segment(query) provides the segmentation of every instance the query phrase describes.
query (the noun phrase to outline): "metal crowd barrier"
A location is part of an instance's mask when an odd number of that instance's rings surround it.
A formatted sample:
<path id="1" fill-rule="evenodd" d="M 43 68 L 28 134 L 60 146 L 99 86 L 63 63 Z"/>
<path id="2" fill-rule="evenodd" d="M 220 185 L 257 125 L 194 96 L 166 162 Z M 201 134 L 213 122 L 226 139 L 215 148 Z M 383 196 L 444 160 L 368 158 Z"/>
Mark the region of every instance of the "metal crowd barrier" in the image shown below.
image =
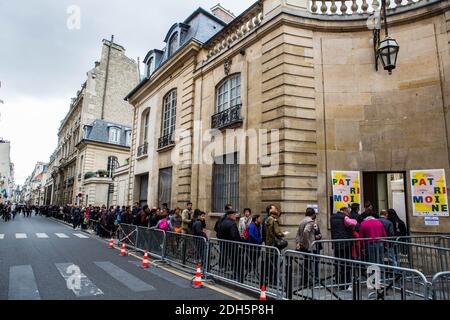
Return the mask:
<path id="1" fill-rule="evenodd" d="M 406 236 L 390 238 L 384 238 L 387 240 L 403 242 L 420 245 L 435 246 L 435 247 L 450 248 L 450 236 L 448 235 L 422 235 L 418 236 Z"/>
<path id="2" fill-rule="evenodd" d="M 423 274 L 416 270 L 376 264 L 365 262 L 294 251 L 286 251 L 283 255 L 284 259 L 283 278 L 283 298 L 295 300 L 423 300 L 428 299 L 429 284 Z"/>
<path id="3" fill-rule="evenodd" d="M 450 249 L 442 247 L 433 246 L 418 244 L 402 241 L 392 241 L 382 237 L 377 239 L 355 239 L 325 240 L 317 241 L 313 243 L 316 252 L 324 256 L 339 258 L 343 259 L 367 262 L 385 265 L 395 266 L 418 270 L 427 276 L 430 280 L 436 273 L 450 270 Z"/>
<path id="4" fill-rule="evenodd" d="M 196 270 L 198 262 L 204 268 L 207 264 L 207 259 L 208 245 L 205 238 L 186 234 L 167 232 L 165 233 L 164 258 L 165 260 L 189 269 Z"/>
<path id="5" fill-rule="evenodd" d="M 216 239 L 209 239 L 209 246 L 207 275 L 249 290 L 260 293 L 262 285 L 266 285 L 267 295 L 278 298 L 282 296 L 279 283 L 281 270 L 281 256 L 280 252 L 277 248 Z"/>
<path id="6" fill-rule="evenodd" d="M 152 256 L 164 260 L 164 248 L 166 241 L 166 237 L 165 232 L 161 230 L 144 227 L 137 227 L 137 236 L 135 244 L 136 250 L 143 252 L 146 251 Z"/>
<path id="7" fill-rule="evenodd" d="M 125 224 L 119 224 L 116 231 L 116 235 L 118 240 L 120 244 L 125 243 L 126 247 L 131 248 L 136 248 L 137 240 L 137 234 L 138 230 L 137 226 L 133 225 Z"/>
<path id="8" fill-rule="evenodd" d="M 450 271 L 446 271 L 448 272 L 441 272 L 435 275 L 432 280 L 432 297 L 430 297 L 434 300 L 450 300 Z"/>

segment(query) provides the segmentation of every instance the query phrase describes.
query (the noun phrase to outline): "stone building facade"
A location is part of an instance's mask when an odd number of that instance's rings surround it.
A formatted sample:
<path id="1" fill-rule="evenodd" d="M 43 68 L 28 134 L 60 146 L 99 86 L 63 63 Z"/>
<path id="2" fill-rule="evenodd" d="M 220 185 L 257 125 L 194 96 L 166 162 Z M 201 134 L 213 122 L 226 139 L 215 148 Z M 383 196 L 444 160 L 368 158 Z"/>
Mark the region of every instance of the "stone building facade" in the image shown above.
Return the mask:
<path id="1" fill-rule="evenodd" d="M 183 206 L 188 199 L 208 213 L 211 224 L 221 212 L 221 204 L 229 202 L 240 210 L 248 206 L 256 213 L 262 213 L 268 204 L 277 204 L 282 212 L 281 223 L 293 238 L 307 206 L 318 205 L 322 233 L 328 233 L 332 204 L 331 172 L 335 170 L 359 171 L 362 178 L 362 202 L 371 201 L 378 210 L 394 207 L 404 218 L 412 233 L 450 232 L 450 218 L 442 217 L 439 226 L 426 226 L 423 217 L 413 217 L 410 181 L 410 170 L 429 169 L 444 169 L 448 182 L 450 177 L 449 137 L 448 130 L 450 98 L 450 1 L 391 1 L 388 11 L 389 33 L 401 45 L 397 65 L 391 76 L 381 68 L 376 72 L 372 30 L 368 28 L 369 12 L 381 2 L 370 1 L 342 6 L 343 1 L 260 0 L 229 24 L 220 27 L 206 40 L 191 38 L 126 97 L 135 108 L 132 145 L 129 203 L 142 200 L 152 205 L 161 205 L 161 199 L 168 199 L 158 190 L 170 190 L 170 206 Z M 216 154 L 213 162 L 206 163 L 197 161 L 199 150 L 207 150 L 211 144 L 203 138 L 210 131 L 225 133 L 227 129 L 257 130 L 277 130 L 277 139 L 268 138 L 264 145 L 270 148 L 269 156 L 276 162 L 276 172 L 266 171 L 270 163 L 248 163 L 253 153 L 249 140 L 232 144 L 224 140 L 221 154 Z M 188 135 L 161 141 L 161 128 L 165 122 L 166 98 L 176 89 L 175 127 Z M 146 148 L 150 161 L 138 170 L 142 116 L 147 111 L 155 126 L 150 129 Z M 149 197 L 143 200 L 137 174 L 148 176 Z M 237 166 L 220 164 L 222 154 L 247 160 Z M 173 161 L 181 153 L 182 161 Z"/>
<path id="2" fill-rule="evenodd" d="M 88 72 L 86 81 L 73 99 L 68 113 L 61 123 L 58 134 L 58 146 L 50 160 L 51 178 L 46 186 L 47 192 L 51 193 L 51 204 L 65 205 L 69 203 L 76 204 L 84 204 L 89 197 L 86 189 L 92 189 L 92 180 L 88 182 L 91 187 L 85 187 L 85 173 L 91 170 L 107 170 L 107 157 L 112 156 L 122 160 L 124 152 L 129 154 L 124 135 L 119 141 L 100 146 L 97 151 L 85 150 L 85 143 L 80 150 L 80 143 L 86 138 L 86 130 L 97 121 L 105 121 L 113 123 L 119 127 L 131 127 L 133 116 L 133 108 L 123 98 L 139 81 L 139 77 L 137 63 L 125 55 L 125 50 L 122 46 L 107 40 L 103 40 L 100 61 L 95 62 L 95 67 Z M 114 133 L 114 140 L 118 136 Z M 106 205 L 106 197 L 101 197 L 105 201 Z M 105 151 L 108 156 L 104 157 Z M 98 163 L 104 160 L 101 165 Z"/>
<path id="3" fill-rule="evenodd" d="M 0 204 L 8 201 L 12 201 L 12 193 L 14 186 L 14 167 L 12 161 L 11 163 L 11 158 L 10 154 L 11 150 L 11 146 L 10 141 L 5 140 L 2 138 L 0 138 Z"/>

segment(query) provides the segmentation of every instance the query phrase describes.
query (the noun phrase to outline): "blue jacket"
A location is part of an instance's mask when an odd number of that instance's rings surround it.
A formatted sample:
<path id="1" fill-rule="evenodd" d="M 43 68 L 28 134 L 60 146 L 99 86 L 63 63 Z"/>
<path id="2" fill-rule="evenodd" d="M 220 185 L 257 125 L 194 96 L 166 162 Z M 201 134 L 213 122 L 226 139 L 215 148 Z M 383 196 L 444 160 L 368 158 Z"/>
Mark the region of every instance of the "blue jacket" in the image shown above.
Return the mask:
<path id="1" fill-rule="evenodd" d="M 260 245 L 263 242 L 261 232 L 261 228 L 256 226 L 255 223 L 252 222 L 249 226 L 249 236 L 248 243 L 256 244 Z"/>

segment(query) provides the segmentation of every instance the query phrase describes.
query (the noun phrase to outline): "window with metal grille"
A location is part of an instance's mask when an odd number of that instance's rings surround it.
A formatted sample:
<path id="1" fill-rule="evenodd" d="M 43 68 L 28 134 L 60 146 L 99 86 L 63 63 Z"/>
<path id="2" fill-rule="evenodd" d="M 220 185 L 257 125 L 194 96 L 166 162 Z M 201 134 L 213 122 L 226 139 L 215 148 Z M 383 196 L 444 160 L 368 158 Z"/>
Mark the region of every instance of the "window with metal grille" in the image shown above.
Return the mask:
<path id="1" fill-rule="evenodd" d="M 173 90 L 167 94 L 164 99 L 163 117 L 162 128 L 162 137 L 165 137 L 170 135 L 175 131 L 176 115 L 176 107 L 177 91 Z"/>
<path id="2" fill-rule="evenodd" d="M 237 105 L 241 105 L 241 78 L 240 74 L 236 74 L 229 77 L 222 82 L 217 89 L 216 98 L 216 112 L 221 112 Z"/>
<path id="3" fill-rule="evenodd" d="M 107 168 L 108 176 L 111 178 L 114 170 L 118 165 L 118 158 L 115 156 L 110 156 L 109 158 L 108 156 L 108 161 Z"/>
<path id="4" fill-rule="evenodd" d="M 170 207 L 171 199 L 171 195 L 172 173 L 172 167 L 168 168 L 160 169 L 159 172 L 158 194 L 158 205 L 165 203 L 169 204 Z"/>
<path id="5" fill-rule="evenodd" d="M 226 155 L 216 158 L 213 167 L 213 206 L 212 210 L 215 212 L 223 212 L 225 205 L 230 204 L 232 205 L 234 209 L 238 210 L 239 206 L 239 172 L 238 153 L 233 153 L 235 154 Z"/>

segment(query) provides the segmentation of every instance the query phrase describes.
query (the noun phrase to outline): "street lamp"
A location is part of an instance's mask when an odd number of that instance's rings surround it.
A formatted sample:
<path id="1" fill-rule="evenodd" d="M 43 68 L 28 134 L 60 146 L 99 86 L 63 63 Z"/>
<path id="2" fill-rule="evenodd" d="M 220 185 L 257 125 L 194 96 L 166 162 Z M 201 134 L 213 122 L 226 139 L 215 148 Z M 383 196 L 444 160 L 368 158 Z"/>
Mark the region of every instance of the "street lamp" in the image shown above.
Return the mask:
<path id="1" fill-rule="evenodd" d="M 380 41 L 380 29 L 376 28 L 374 31 L 374 39 L 375 59 L 375 63 L 376 71 L 378 71 L 378 60 L 380 59 L 382 63 L 384 70 L 387 70 L 389 74 L 392 74 L 392 70 L 396 68 L 397 57 L 398 57 L 399 46 L 396 40 L 390 37 L 388 31 L 386 0 L 382 0 L 381 5 L 383 13 L 384 24 L 385 30 L 385 38 Z"/>

